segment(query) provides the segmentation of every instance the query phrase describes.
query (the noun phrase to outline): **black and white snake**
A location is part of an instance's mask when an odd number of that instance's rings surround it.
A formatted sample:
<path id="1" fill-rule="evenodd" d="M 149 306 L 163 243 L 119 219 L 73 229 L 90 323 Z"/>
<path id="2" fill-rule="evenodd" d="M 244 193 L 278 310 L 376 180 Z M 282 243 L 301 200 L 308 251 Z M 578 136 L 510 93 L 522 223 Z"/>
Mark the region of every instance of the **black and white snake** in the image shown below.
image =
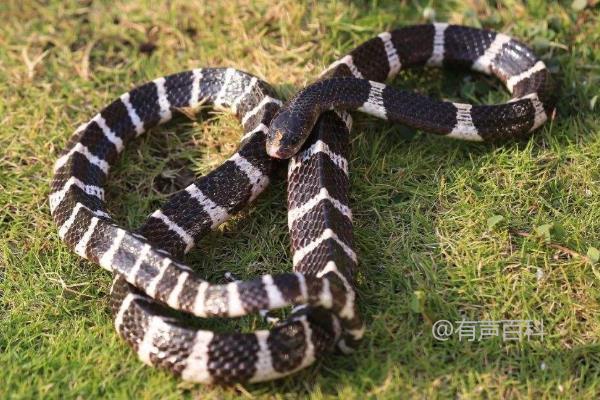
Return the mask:
<path id="1" fill-rule="evenodd" d="M 525 136 L 542 125 L 553 110 L 552 91 L 549 72 L 527 46 L 503 34 L 460 26 L 440 23 L 407 27 L 383 33 L 366 42 L 330 66 L 319 81 L 302 90 L 282 108 L 271 87 L 254 76 L 229 68 L 197 69 L 159 78 L 122 95 L 77 130 L 57 162 L 50 197 L 50 209 L 62 240 L 79 255 L 114 273 L 111 301 L 117 331 L 133 347 L 142 361 L 169 369 L 186 380 L 209 383 L 255 382 L 278 378 L 303 368 L 334 347 L 349 352 L 364 335 L 364 326 L 358 313 L 354 285 L 357 261 L 353 246 L 351 211 L 348 204 L 348 153 L 351 118 L 344 110 L 356 110 L 438 134 L 473 141 L 505 140 Z M 104 200 L 104 184 L 125 143 L 151 128 L 165 122 L 181 109 L 195 109 L 206 102 L 233 112 L 243 124 L 244 136 L 237 152 L 216 169 L 173 196 L 134 233 L 119 227 L 109 215 Z M 279 159 L 292 157 L 288 167 L 288 220 L 295 272 L 221 284 L 211 284 L 180 260 L 201 238 L 255 199 L 267 186 L 276 163 L 268 154 Z M 395 76 L 403 67 L 454 65 L 497 76 L 514 96 L 507 104 L 480 106 L 440 101 L 385 86 L 382 82 Z M 168 307 L 200 317 L 235 317 L 296 304 L 289 318 L 268 330 L 245 333 L 216 333 L 187 326 L 172 314 Z"/>

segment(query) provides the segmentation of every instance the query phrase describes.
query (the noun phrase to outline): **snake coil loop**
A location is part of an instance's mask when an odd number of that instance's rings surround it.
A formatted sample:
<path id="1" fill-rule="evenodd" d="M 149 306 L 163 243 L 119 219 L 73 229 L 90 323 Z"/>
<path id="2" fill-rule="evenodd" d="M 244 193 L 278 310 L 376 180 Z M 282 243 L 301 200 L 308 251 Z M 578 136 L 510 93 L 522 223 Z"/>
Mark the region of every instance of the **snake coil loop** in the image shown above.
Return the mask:
<path id="1" fill-rule="evenodd" d="M 357 110 L 382 118 L 453 138 L 476 141 L 504 140 L 526 136 L 544 123 L 554 108 L 549 71 L 527 46 L 501 33 L 441 23 L 410 26 L 378 35 L 331 65 L 317 82 L 300 91 L 282 108 L 270 85 L 249 74 L 229 68 L 197 69 L 159 78 L 122 95 L 77 130 L 56 163 L 50 198 L 50 209 L 61 239 L 76 253 L 114 273 L 111 301 L 117 331 L 134 349 L 142 361 L 169 369 L 186 380 L 209 383 L 255 382 L 278 378 L 304 368 L 335 346 L 345 352 L 355 347 L 365 331 L 357 309 L 354 282 L 358 259 L 353 249 L 352 216 L 348 200 L 348 163 L 349 133 L 352 120 L 345 110 Z M 242 122 L 244 133 L 239 149 L 219 167 L 174 195 L 134 233 L 119 227 L 109 214 L 103 196 L 109 170 L 127 142 L 151 128 L 165 122 L 181 109 L 194 109 L 205 102 L 231 110 Z M 220 284 L 210 284 L 180 260 L 202 238 L 252 201 L 267 187 L 276 165 L 269 156 L 291 159 L 288 166 L 288 223 L 292 245 L 294 272 Z M 382 82 L 396 75 L 402 68 L 445 65 L 467 67 L 479 72 L 496 75 L 514 96 L 507 104 L 478 106 L 440 101 L 387 87 Z M 269 330 L 224 334 L 188 327 L 173 316 L 168 307 L 200 317 L 234 317 L 291 305 L 299 305 L 287 320 Z"/>

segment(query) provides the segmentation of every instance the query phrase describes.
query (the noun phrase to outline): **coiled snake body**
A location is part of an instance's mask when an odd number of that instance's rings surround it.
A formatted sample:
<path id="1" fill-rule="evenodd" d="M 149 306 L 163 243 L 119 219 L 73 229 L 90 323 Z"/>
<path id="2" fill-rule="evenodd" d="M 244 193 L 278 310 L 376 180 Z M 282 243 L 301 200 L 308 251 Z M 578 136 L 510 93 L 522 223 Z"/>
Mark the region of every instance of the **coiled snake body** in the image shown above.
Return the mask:
<path id="1" fill-rule="evenodd" d="M 321 355 L 336 347 L 345 352 L 354 348 L 365 332 L 358 313 L 354 286 L 357 258 L 353 248 L 351 213 L 348 203 L 348 149 L 351 118 L 344 110 L 356 110 L 435 133 L 462 139 L 482 141 L 502 140 L 525 136 L 545 122 L 553 108 L 549 71 L 525 45 L 501 33 L 445 24 L 411 26 L 378 35 L 333 64 L 318 82 L 301 91 L 283 107 L 268 84 L 249 74 L 229 68 L 198 69 L 160 78 L 125 93 L 77 130 L 56 163 L 49 204 L 61 238 L 74 252 L 114 273 L 111 301 L 116 329 L 146 363 L 164 367 L 187 380 L 209 383 L 257 382 L 282 377 L 310 365 Z M 206 102 L 232 111 L 243 124 L 244 135 L 238 151 L 218 168 L 174 195 L 134 233 L 119 227 L 107 212 L 103 188 L 110 169 L 127 141 L 168 120 L 181 108 L 193 109 Z M 180 260 L 205 235 L 255 199 L 267 186 L 275 166 L 272 157 L 291 158 L 288 168 L 288 222 L 292 246 L 294 272 L 212 285 Z M 498 76 L 514 96 L 507 104 L 484 106 L 444 102 L 387 87 L 381 82 L 396 75 L 404 67 L 454 65 Z M 289 318 L 268 330 L 225 334 L 189 327 L 171 314 L 168 307 L 200 317 L 235 317 L 296 304 Z"/>

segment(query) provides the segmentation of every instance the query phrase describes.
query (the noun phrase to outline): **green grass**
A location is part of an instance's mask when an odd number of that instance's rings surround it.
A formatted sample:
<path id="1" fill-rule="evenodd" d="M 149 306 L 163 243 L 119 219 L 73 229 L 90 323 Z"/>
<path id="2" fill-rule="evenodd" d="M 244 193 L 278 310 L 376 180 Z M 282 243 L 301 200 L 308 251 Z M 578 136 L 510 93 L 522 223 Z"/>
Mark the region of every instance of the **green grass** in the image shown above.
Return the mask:
<path id="1" fill-rule="evenodd" d="M 174 0 L 163 6 L 153 2 L 42 2 L 8 0 L 0 4 L 0 309 L 0 398 L 219 398 L 465 398 L 597 398 L 600 394 L 600 269 L 594 249 L 600 248 L 600 104 L 593 104 L 600 91 L 600 20 L 598 4 L 576 11 L 569 1 L 448 2 L 404 1 L 310 3 L 261 1 L 217 4 Z M 108 307 L 109 274 L 71 253 L 59 240 L 49 214 L 47 198 L 52 164 L 74 129 L 116 96 L 149 79 L 198 66 L 233 66 L 266 78 L 286 98 L 315 78 L 328 63 L 381 30 L 425 21 L 425 8 L 436 10 L 436 19 L 501 30 L 530 43 L 562 82 L 556 119 L 528 141 L 497 146 L 467 144 L 438 138 L 357 115 L 350 163 L 357 249 L 360 256 L 359 302 L 369 327 L 362 348 L 352 356 L 335 355 L 292 377 L 271 383 L 223 388 L 186 384 L 164 372 L 142 365 L 114 331 Z M 193 174 L 204 174 L 233 152 L 240 129 L 233 117 L 208 113 L 208 118 L 171 123 L 137 140 L 125 152 L 108 185 L 108 206 L 124 226 L 135 227 L 171 192 L 183 186 Z M 242 216 L 205 240 L 188 261 L 210 280 L 219 281 L 227 269 L 244 278 L 291 269 L 285 211 L 285 182 L 278 182 Z M 478 320 L 528 319 L 544 321 L 544 341 L 502 342 L 435 341 L 430 330 L 435 320 Z M 509 98 L 494 79 L 454 72 L 418 71 L 403 74 L 394 84 L 436 96 L 485 104 Z M 261 324 L 255 317 L 235 322 L 210 323 L 210 327 L 252 329 Z M 139 51 L 144 42 L 157 45 L 152 55 Z"/>

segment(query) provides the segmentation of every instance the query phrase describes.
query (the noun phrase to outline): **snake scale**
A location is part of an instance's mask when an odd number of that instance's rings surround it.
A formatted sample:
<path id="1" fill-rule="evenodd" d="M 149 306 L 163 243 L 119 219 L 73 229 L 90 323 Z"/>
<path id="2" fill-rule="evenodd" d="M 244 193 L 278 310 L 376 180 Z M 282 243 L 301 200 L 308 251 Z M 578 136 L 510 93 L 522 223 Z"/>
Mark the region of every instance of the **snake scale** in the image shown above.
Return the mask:
<path id="1" fill-rule="evenodd" d="M 527 46 L 503 34 L 461 26 L 437 23 L 410 26 L 377 35 L 331 65 L 316 82 L 302 90 L 283 106 L 268 83 L 246 73 L 230 68 L 197 69 L 159 78 L 125 93 L 76 130 L 57 162 L 50 195 L 50 209 L 61 239 L 76 253 L 115 274 L 110 296 L 117 331 L 145 363 L 166 368 L 187 381 L 223 384 L 264 381 L 285 376 L 311 365 L 317 358 L 336 348 L 346 353 L 356 347 L 366 330 L 357 310 L 355 287 L 357 256 L 353 249 L 352 216 L 348 199 L 348 164 L 349 134 L 352 121 L 347 111 L 356 110 L 440 135 L 472 141 L 500 141 L 527 136 L 543 124 L 554 110 L 553 91 L 549 71 Z M 174 194 L 134 232 L 119 227 L 108 212 L 103 193 L 109 171 L 127 142 L 151 128 L 170 120 L 180 109 L 196 109 L 205 102 L 236 114 L 245 132 L 238 150 L 219 167 Z M 293 258 L 293 272 L 219 284 L 210 283 L 181 261 L 200 239 L 252 202 L 267 186 L 278 165 L 273 158 L 291 158 L 288 167 L 288 222 Z M 497 76 L 514 96 L 508 103 L 495 105 L 474 105 L 441 101 L 387 86 L 382 82 L 393 77 L 402 69 L 421 66 L 452 66 Z M 172 309 L 202 317 L 233 317 L 295 305 L 288 318 L 269 329 L 246 333 L 217 333 L 192 327 L 173 315 Z"/>

